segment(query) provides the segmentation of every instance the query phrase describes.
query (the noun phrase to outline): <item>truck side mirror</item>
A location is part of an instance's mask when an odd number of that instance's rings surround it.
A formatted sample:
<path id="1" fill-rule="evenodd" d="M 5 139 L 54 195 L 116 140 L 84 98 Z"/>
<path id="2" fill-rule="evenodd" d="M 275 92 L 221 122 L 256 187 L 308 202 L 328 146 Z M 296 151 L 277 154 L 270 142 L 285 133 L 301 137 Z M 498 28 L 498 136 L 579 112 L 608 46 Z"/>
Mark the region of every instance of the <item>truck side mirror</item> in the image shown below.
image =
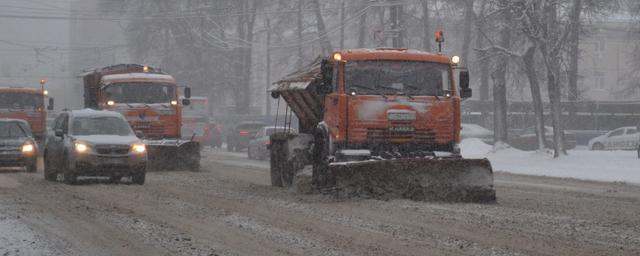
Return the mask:
<path id="1" fill-rule="evenodd" d="M 191 88 L 189 87 L 185 87 L 184 90 L 184 96 L 186 99 L 190 99 L 191 97 Z"/>
<path id="2" fill-rule="evenodd" d="M 54 98 L 49 98 L 48 107 L 47 105 L 47 110 L 51 110 L 50 111 L 54 109 Z"/>
<path id="3" fill-rule="evenodd" d="M 187 106 L 191 105 L 190 104 L 190 99 L 186 98 L 184 99 L 182 99 L 182 105 Z"/>
<path id="4" fill-rule="evenodd" d="M 461 71 L 459 75 L 460 91 L 460 97 L 464 99 L 472 97 L 472 89 L 470 89 L 469 84 L 469 72 L 467 71 Z"/>
<path id="5" fill-rule="evenodd" d="M 333 69 L 334 69 L 333 65 L 329 60 L 325 59 L 323 59 L 321 63 L 321 80 L 319 84 L 317 86 L 317 93 L 320 94 L 327 94 L 332 92 L 333 90 L 333 73 L 334 73 Z"/>

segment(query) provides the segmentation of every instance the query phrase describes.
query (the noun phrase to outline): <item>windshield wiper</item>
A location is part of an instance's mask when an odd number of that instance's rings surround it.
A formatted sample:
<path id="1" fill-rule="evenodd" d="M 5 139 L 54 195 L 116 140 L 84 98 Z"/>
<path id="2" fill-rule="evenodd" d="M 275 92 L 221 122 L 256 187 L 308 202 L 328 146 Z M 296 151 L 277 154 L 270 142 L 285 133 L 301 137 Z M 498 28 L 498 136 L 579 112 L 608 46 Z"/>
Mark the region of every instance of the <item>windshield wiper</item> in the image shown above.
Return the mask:
<path id="1" fill-rule="evenodd" d="M 358 88 L 373 91 L 378 94 L 382 96 L 383 98 L 387 99 L 387 97 L 384 93 L 384 92 L 380 90 L 376 87 L 367 87 L 355 84 L 351 84 L 350 87 Z"/>
<path id="2" fill-rule="evenodd" d="M 396 91 L 396 95 L 403 95 L 408 97 L 409 99 L 414 100 L 413 96 L 405 92 L 401 89 L 395 88 L 394 87 L 382 86 L 382 88 L 387 89 L 391 89 Z M 411 86 L 406 86 L 409 87 L 411 88 Z M 413 88 L 415 88 L 414 86 Z"/>

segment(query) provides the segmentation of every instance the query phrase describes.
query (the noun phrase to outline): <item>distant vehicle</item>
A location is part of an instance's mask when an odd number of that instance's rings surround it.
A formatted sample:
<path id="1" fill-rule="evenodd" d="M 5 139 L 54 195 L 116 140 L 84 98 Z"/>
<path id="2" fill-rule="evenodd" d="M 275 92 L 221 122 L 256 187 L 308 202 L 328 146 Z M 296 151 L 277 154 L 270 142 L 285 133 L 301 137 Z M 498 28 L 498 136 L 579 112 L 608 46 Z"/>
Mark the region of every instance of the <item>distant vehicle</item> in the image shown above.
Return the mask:
<path id="1" fill-rule="evenodd" d="M 637 129 L 637 127 L 623 127 L 615 129 L 605 134 L 598 137 L 594 138 L 589 141 L 589 149 L 594 150 L 633 150 L 638 148 L 638 142 L 640 139 L 640 134 Z"/>
<path id="2" fill-rule="evenodd" d="M 23 120 L 13 119 L 0 119 L 0 167 L 25 167 L 28 172 L 36 172 L 37 166 L 38 147 L 35 139 L 27 122 Z"/>
<path id="3" fill-rule="evenodd" d="M 238 124 L 232 129 L 228 133 L 226 138 L 227 140 L 227 149 L 230 151 L 240 151 L 243 149 L 247 148 L 248 144 L 252 137 L 254 137 L 261 128 L 267 126 L 267 124 L 263 122 L 255 121 L 249 121 L 245 122 L 242 122 Z"/>
<path id="4" fill-rule="evenodd" d="M 44 82 L 42 82 L 42 86 L 39 88 L 9 87 L 0 87 L 0 118 L 22 119 L 28 122 L 33 134 L 33 137 L 42 145 L 47 134 L 46 126 L 47 116 L 47 110 L 52 110 L 54 106 L 53 98 L 50 98 L 45 110 L 45 99 L 49 93 L 44 88 Z"/>
<path id="5" fill-rule="evenodd" d="M 182 111 L 183 121 L 181 129 L 182 139 L 190 139 L 192 138 L 196 141 L 200 142 L 201 145 L 209 145 L 213 147 L 220 147 L 222 143 L 221 136 L 221 131 L 214 122 L 211 122 L 209 110 L 208 98 L 204 97 L 190 97 L 190 106 L 183 106 Z"/>
<path id="6" fill-rule="evenodd" d="M 529 127 L 529 128 L 522 130 L 518 135 L 514 136 L 509 139 L 509 144 L 513 147 L 521 150 L 530 151 L 538 149 L 538 145 L 535 131 L 535 127 Z M 564 149 L 572 149 L 576 147 L 576 135 L 572 132 L 564 131 Z M 548 126 L 544 126 L 545 134 L 545 148 L 553 148 L 553 128 Z"/>
<path id="7" fill-rule="evenodd" d="M 200 143 L 193 140 L 183 140 L 181 132 L 183 118 L 181 108 L 190 105 L 191 91 L 189 87 L 179 86 L 174 77 L 157 68 L 135 64 L 119 64 L 92 70 L 82 75 L 84 83 L 84 106 L 87 108 L 116 111 L 125 116 L 130 125 L 144 141 L 149 150 L 149 164 L 156 169 L 169 169 L 184 168 L 197 172 L 200 168 Z M 179 87 L 183 87 L 184 100 L 180 101 Z"/>
<path id="8" fill-rule="evenodd" d="M 55 181 L 58 174 L 63 174 L 64 183 L 75 184 L 78 176 L 103 176 L 110 177 L 112 182 L 116 182 L 125 176 L 131 176 L 133 183 L 141 185 L 145 183 L 147 159 L 147 152 L 145 144 L 137 137 L 121 113 L 110 111 L 100 111 L 85 109 L 86 110 L 67 111 L 60 114 L 55 121 L 53 137 L 48 139 L 45 147 L 44 158 L 45 167 L 44 176 L 46 180 Z"/>
<path id="9" fill-rule="evenodd" d="M 461 126 L 461 131 L 460 133 L 461 139 L 473 138 L 477 138 L 488 144 L 493 144 L 493 131 L 487 129 L 479 125 L 475 124 L 470 124 L 462 123 Z"/>
<path id="10" fill-rule="evenodd" d="M 256 159 L 263 160 L 269 157 L 270 153 L 268 147 L 271 143 L 271 139 L 270 136 L 276 132 L 284 132 L 297 133 L 294 129 L 283 127 L 267 126 L 261 128 L 253 138 L 249 141 L 248 146 L 248 159 Z"/>

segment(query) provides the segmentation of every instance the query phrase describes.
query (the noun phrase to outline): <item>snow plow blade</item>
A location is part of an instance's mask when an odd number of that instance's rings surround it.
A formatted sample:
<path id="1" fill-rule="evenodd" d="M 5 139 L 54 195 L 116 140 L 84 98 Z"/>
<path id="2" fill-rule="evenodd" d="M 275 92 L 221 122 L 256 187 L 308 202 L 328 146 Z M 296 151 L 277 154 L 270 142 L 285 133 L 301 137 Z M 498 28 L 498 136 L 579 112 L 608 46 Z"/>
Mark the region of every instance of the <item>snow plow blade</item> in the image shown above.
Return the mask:
<path id="1" fill-rule="evenodd" d="M 145 140 L 148 154 L 148 165 L 150 170 L 177 170 L 184 169 L 192 171 L 199 171 L 200 167 L 200 145 L 198 142 L 189 140 Z"/>
<path id="2" fill-rule="evenodd" d="M 408 159 L 400 159 L 337 163 L 332 163 L 329 167 L 329 171 L 335 182 L 333 188 L 341 197 L 365 197 L 382 199 L 403 198 L 419 201 L 475 202 L 485 203 L 494 202 L 496 198 L 493 182 L 493 173 L 490 162 L 486 159 L 438 158 L 412 158 Z"/>

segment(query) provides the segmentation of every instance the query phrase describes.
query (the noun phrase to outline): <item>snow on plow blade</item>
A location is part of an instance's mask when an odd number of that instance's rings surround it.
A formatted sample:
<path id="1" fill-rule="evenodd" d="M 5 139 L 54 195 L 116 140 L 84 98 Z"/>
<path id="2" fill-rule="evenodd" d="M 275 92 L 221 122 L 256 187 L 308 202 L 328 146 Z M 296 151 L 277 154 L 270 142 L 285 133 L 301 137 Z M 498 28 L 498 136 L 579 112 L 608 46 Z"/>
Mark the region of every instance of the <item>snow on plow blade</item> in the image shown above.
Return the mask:
<path id="1" fill-rule="evenodd" d="M 368 197 L 385 199 L 396 198 L 406 198 L 418 201 L 480 202 L 494 202 L 496 198 L 493 183 L 493 174 L 490 162 L 486 159 L 436 158 L 412 158 L 406 159 L 336 163 L 330 165 L 329 170 L 335 179 L 335 188 L 340 196 L 355 197 Z"/>
<path id="2" fill-rule="evenodd" d="M 145 140 L 146 147 L 147 147 L 149 166 L 152 170 L 164 170 L 187 169 L 193 171 L 198 171 L 200 166 L 200 145 L 197 141 L 183 140 Z"/>

